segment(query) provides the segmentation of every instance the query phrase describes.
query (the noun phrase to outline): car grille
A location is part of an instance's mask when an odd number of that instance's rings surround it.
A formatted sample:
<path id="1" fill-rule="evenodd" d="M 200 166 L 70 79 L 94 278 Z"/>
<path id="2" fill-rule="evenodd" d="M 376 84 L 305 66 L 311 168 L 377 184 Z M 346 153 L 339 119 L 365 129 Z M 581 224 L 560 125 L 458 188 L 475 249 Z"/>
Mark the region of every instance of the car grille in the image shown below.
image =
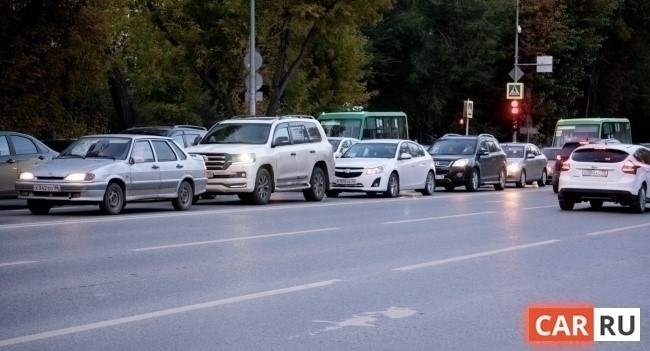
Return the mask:
<path id="1" fill-rule="evenodd" d="M 351 184 L 341 184 L 338 183 L 334 184 L 336 188 L 362 188 L 365 186 L 361 183 Z"/>
<path id="2" fill-rule="evenodd" d="M 37 179 L 42 180 L 62 180 L 65 178 L 63 177 L 45 176 L 38 176 Z"/>
<path id="3" fill-rule="evenodd" d="M 355 178 L 361 176 L 363 172 L 363 168 L 340 168 L 335 170 L 335 176 L 341 178 Z"/>
<path id="4" fill-rule="evenodd" d="M 449 167 L 453 161 L 441 160 L 437 160 L 435 161 L 434 162 L 435 166 L 440 167 Z"/>
<path id="5" fill-rule="evenodd" d="M 229 165 L 226 161 L 226 154 L 204 154 L 205 164 L 207 170 L 223 170 L 227 169 Z"/>

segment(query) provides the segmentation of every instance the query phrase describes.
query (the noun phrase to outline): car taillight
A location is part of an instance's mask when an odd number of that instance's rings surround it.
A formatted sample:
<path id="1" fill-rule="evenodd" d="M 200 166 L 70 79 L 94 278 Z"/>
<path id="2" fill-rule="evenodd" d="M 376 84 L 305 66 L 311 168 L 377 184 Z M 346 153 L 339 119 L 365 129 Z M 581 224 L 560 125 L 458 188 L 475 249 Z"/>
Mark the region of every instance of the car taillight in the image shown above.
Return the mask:
<path id="1" fill-rule="evenodd" d="M 622 169 L 623 172 L 629 174 L 636 174 L 636 170 L 640 167 L 637 165 L 628 160 L 623 166 Z"/>

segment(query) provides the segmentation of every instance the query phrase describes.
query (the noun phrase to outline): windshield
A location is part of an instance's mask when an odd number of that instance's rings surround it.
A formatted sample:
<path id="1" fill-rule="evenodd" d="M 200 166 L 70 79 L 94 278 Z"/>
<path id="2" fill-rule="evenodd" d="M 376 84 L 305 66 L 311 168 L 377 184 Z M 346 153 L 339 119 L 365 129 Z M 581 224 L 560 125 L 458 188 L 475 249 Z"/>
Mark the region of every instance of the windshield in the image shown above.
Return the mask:
<path id="1" fill-rule="evenodd" d="M 556 158 L 560 151 L 560 149 L 556 148 L 545 148 L 541 150 L 542 154 L 544 154 L 548 160 L 553 160 Z"/>
<path id="2" fill-rule="evenodd" d="M 212 128 L 200 142 L 200 144 L 264 144 L 267 142 L 270 132 L 271 124 L 237 123 L 224 123 L 216 125 L 213 129 Z"/>
<path id="3" fill-rule="evenodd" d="M 522 146 L 514 146 L 502 145 L 502 148 L 508 158 L 523 158 L 524 156 L 524 147 Z"/>
<path id="4" fill-rule="evenodd" d="M 131 139 L 127 138 L 107 137 L 86 137 L 78 139 L 74 142 L 59 155 L 58 158 L 106 158 L 124 160 L 126 159 L 131 143 Z"/>
<path id="5" fill-rule="evenodd" d="M 349 148 L 340 158 L 385 158 L 390 159 L 396 156 L 397 147 L 397 143 L 357 143 Z"/>
<path id="6" fill-rule="evenodd" d="M 554 139 L 554 146 L 559 147 L 563 146 L 566 142 L 573 141 L 583 141 L 592 140 L 598 138 L 598 125 L 584 125 L 562 126 L 557 126 L 557 127 Z"/>
<path id="7" fill-rule="evenodd" d="M 432 155 L 472 155 L 475 153 L 475 149 L 476 141 L 472 140 L 454 139 L 445 139 L 443 140 L 438 140 L 429 148 L 428 152 Z"/>
<path id="8" fill-rule="evenodd" d="M 361 127 L 361 120 L 355 120 L 324 120 L 320 122 L 325 132 L 328 137 L 342 137 L 359 138 Z"/>

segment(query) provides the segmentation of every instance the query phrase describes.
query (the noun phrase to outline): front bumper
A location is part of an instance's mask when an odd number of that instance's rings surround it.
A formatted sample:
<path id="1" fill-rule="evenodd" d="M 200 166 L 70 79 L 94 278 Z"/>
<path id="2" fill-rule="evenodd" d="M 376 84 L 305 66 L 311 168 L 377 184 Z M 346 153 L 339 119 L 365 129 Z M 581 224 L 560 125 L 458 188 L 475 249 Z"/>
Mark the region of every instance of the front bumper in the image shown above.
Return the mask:
<path id="1" fill-rule="evenodd" d="M 206 192 L 211 193 L 227 194 L 246 193 L 254 192 L 255 181 L 257 170 L 253 164 L 233 164 L 224 170 L 210 170 L 206 171 L 207 181 Z"/>
<path id="2" fill-rule="evenodd" d="M 336 176 L 331 180 L 331 190 L 357 192 L 378 191 L 383 191 L 387 189 L 387 183 L 389 176 L 384 174 L 374 174 L 370 175 L 366 174 L 362 174 L 356 177 L 348 177 L 344 178 Z"/>
<path id="3" fill-rule="evenodd" d="M 69 182 L 53 181 L 49 182 L 16 180 L 15 187 L 19 198 L 23 199 L 46 200 L 60 202 L 94 202 L 98 203 L 102 201 L 108 182 Z M 40 186 L 40 190 L 35 188 Z"/>
<path id="4" fill-rule="evenodd" d="M 463 185 L 467 184 L 470 171 L 469 173 L 470 167 L 436 167 L 436 186 L 455 185 L 453 186 Z"/>

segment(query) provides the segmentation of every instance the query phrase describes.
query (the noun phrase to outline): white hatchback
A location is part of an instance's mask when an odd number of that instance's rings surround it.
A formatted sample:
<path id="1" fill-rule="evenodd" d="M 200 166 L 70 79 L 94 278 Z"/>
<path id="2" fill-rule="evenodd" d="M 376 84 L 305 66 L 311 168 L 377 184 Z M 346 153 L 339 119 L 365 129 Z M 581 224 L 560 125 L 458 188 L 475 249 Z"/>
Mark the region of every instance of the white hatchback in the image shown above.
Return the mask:
<path id="1" fill-rule="evenodd" d="M 425 195 L 433 194 L 435 187 L 435 166 L 432 158 L 421 145 L 408 140 L 386 139 L 372 139 L 370 140 L 363 140 L 353 145 L 339 158 L 335 162 L 335 177 L 331 182 L 331 189 L 326 192 L 327 196 L 334 197 L 338 196 L 340 192 L 366 192 L 370 197 L 380 192 L 387 197 L 396 197 L 401 190 L 409 189 L 418 191 Z"/>
<path id="2" fill-rule="evenodd" d="M 650 174 L 650 150 L 640 145 L 620 144 L 590 144 L 576 148 L 572 153 L 567 161 L 563 163 L 559 178 L 559 188 L 558 197 L 559 205 L 562 210 L 572 210 L 575 203 L 589 201 L 591 207 L 597 209 L 602 207 L 604 201 L 618 203 L 624 206 L 630 206 L 635 213 L 643 213 L 646 207 L 648 186 Z"/>

